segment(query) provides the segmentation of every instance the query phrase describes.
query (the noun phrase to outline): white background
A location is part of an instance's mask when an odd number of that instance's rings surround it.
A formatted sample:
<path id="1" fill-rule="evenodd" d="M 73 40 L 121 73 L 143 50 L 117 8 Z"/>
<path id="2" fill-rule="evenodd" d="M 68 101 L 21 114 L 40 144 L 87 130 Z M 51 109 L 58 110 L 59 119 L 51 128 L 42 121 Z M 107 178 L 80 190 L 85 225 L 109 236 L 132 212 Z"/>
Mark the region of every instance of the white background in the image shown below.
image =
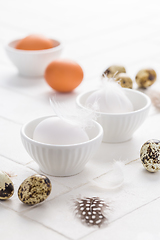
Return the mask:
<path id="1" fill-rule="evenodd" d="M 131 140 L 125 143 L 117 144 L 102 144 L 98 152 L 86 166 L 83 172 L 73 177 L 63 178 L 50 177 L 53 188 L 51 196 L 42 205 L 31 207 L 24 206 L 18 199 L 17 190 L 21 182 L 27 177 L 41 171 L 26 152 L 22 145 L 19 132 L 22 125 L 31 119 L 46 115 L 51 115 L 53 111 L 49 105 L 48 99 L 54 92 L 46 83 L 43 78 L 29 79 L 19 76 L 17 70 L 8 59 L 4 51 L 4 47 L 9 41 L 27 36 L 32 33 L 39 33 L 51 38 L 60 39 L 64 44 L 64 49 L 61 58 L 74 60 L 80 64 L 84 71 L 83 83 L 73 92 L 69 94 L 58 94 L 58 99 L 73 107 L 77 95 L 86 89 L 97 87 L 99 83 L 102 72 L 112 64 L 120 64 L 125 66 L 129 75 L 134 79 L 137 72 L 143 67 L 151 67 L 155 69 L 158 75 L 157 82 L 151 89 L 159 89 L 160 59 L 160 2 L 155 0 L 150 1 L 138 0 L 131 1 L 123 0 L 103 0 L 96 1 L 56 0 L 27 0 L 0 0 L 0 169 L 16 175 L 12 177 L 15 187 L 15 194 L 10 200 L 0 203 L 0 238 L 5 240 L 14 239 L 54 239 L 58 240 L 71 239 L 78 239 L 89 240 L 93 239 L 122 240 L 159 239 L 160 206 L 160 173 L 150 174 L 144 170 L 139 158 L 139 151 L 143 143 L 149 139 L 154 138 L 160 139 L 160 131 L 159 124 L 160 120 L 159 111 L 152 106 L 151 113 L 141 128 L 136 132 Z M 71 207 L 72 203 L 71 199 L 80 196 L 91 196 L 96 195 L 106 199 L 112 203 L 112 210 L 108 226 L 102 229 L 88 228 L 75 218 Z M 102 191 L 94 188 L 90 180 L 98 178 L 105 178 L 112 167 L 113 159 L 122 160 L 125 164 L 125 182 L 122 187 L 111 191 Z"/>

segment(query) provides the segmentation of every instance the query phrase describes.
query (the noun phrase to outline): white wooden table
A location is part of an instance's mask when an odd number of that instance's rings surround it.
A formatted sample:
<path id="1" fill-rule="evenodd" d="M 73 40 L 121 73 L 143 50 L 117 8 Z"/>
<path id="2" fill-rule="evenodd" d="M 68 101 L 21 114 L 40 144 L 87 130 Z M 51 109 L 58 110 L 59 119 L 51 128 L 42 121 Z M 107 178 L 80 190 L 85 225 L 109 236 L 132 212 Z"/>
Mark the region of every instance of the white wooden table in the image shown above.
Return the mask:
<path id="1" fill-rule="evenodd" d="M 54 92 L 46 83 L 43 78 L 29 79 L 19 76 L 17 70 L 8 59 L 4 51 L 4 45 L 11 40 L 33 33 L 39 33 L 64 41 L 64 50 L 61 57 L 76 60 L 83 68 L 85 76 L 82 84 L 72 94 L 58 94 L 58 100 L 74 107 L 77 95 L 86 89 L 92 89 L 99 85 L 101 73 L 112 64 L 120 64 L 125 66 L 129 75 L 134 79 L 137 72 L 143 67 L 151 67 L 155 69 L 158 75 L 157 82 L 151 88 L 160 89 L 160 18 L 159 14 L 160 4 L 158 0 L 147 1 L 141 0 L 128 0 L 97 1 L 83 0 L 79 1 L 69 0 L 29 0 L 25 1 L 15 0 L 0 0 L 0 7 L 0 169 L 14 175 L 12 179 L 15 186 L 15 194 L 9 201 L 0 201 L 0 239 L 5 240 L 51 239 L 62 240 L 68 239 L 89 240 L 93 239 L 108 240 L 152 240 L 160 239 L 160 172 L 152 174 L 144 170 L 139 157 L 139 152 L 143 143 L 151 138 L 160 139 L 160 113 L 152 106 L 149 116 L 143 125 L 136 132 L 130 141 L 119 144 L 102 144 L 99 150 L 86 166 L 83 172 L 75 176 L 65 178 L 61 177 L 49 177 L 52 182 L 53 190 L 48 199 L 42 204 L 35 206 L 29 207 L 21 203 L 17 196 L 17 190 L 22 181 L 27 177 L 40 172 L 37 164 L 32 160 L 23 147 L 20 138 L 20 129 L 24 123 L 32 119 L 42 116 L 53 114 L 48 99 Z M 71 199 L 80 196 L 84 197 L 99 196 L 111 202 L 112 208 L 108 226 L 101 229 L 85 226 L 73 215 Z M 126 164 L 124 173 L 125 179 L 123 186 L 114 190 L 103 191 L 93 187 L 91 180 L 105 178 L 108 172 L 112 169 L 113 159 L 122 161 Z"/>

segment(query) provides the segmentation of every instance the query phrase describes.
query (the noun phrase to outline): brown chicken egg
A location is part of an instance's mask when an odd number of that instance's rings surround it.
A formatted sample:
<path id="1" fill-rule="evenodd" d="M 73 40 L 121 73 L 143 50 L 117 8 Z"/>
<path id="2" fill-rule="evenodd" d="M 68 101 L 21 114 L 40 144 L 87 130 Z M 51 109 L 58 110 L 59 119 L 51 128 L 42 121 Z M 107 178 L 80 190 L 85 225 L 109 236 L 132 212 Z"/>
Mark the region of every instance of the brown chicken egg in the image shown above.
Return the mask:
<path id="1" fill-rule="evenodd" d="M 30 35 L 20 40 L 15 47 L 16 49 L 25 50 L 40 50 L 49 49 L 54 47 L 53 41 L 52 40 L 40 35 Z"/>
<path id="2" fill-rule="evenodd" d="M 83 77 L 83 71 L 79 64 L 76 63 L 76 62 L 69 60 L 58 60 L 51 62 L 46 69 L 45 73 L 45 77 L 46 81 L 50 86 L 50 87 L 59 92 L 69 92 L 76 88 L 82 81 Z"/>

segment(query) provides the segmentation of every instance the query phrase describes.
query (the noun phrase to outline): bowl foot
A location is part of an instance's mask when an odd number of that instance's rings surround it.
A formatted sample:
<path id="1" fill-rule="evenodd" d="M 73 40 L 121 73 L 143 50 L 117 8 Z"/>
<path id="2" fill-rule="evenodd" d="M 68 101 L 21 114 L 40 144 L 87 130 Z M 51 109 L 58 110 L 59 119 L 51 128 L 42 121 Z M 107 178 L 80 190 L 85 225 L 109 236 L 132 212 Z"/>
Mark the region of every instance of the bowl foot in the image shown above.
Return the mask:
<path id="1" fill-rule="evenodd" d="M 52 171 L 48 171 L 40 167 L 40 170 L 45 174 L 55 177 L 68 177 L 76 175 L 83 171 L 83 169 L 77 170 L 79 171 L 71 172 L 64 172 L 66 171 L 62 172 L 58 171 L 60 172 L 55 172 L 55 169 L 52 173 Z"/>

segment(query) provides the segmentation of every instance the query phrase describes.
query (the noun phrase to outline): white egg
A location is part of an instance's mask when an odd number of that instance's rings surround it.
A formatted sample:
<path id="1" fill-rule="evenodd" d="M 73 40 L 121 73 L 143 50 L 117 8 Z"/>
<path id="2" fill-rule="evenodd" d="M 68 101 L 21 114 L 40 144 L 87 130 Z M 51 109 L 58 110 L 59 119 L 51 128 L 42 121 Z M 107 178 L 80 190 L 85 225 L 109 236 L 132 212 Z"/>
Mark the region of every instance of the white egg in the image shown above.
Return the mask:
<path id="1" fill-rule="evenodd" d="M 110 83 L 107 83 L 105 88 L 101 90 L 98 90 L 94 92 L 88 97 L 86 101 L 86 105 L 87 107 L 91 107 L 96 104 L 97 106 L 98 104 L 98 109 L 96 109 L 100 112 L 109 113 L 122 113 L 129 112 L 133 111 L 133 106 L 131 102 L 127 96 L 125 94 L 121 86 L 116 83 L 108 82 Z"/>
<path id="2" fill-rule="evenodd" d="M 86 132 L 81 128 L 75 125 L 73 125 L 63 120 L 58 117 L 52 117 L 48 118 L 39 123 L 36 127 L 33 134 L 33 139 L 36 141 L 49 144 L 62 145 L 67 145 L 80 143 L 85 142 L 89 140 L 89 138 Z"/>

